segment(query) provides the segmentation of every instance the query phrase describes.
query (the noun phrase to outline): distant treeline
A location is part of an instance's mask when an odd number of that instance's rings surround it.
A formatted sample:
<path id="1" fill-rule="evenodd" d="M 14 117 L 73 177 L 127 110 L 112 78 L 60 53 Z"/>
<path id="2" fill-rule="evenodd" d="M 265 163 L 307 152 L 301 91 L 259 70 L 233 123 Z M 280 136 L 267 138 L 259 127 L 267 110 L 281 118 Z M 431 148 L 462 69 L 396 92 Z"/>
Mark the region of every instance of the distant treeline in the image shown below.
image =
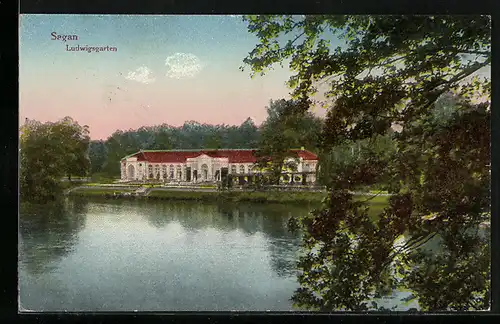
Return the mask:
<path id="1" fill-rule="evenodd" d="M 91 174 L 101 173 L 110 176 L 116 176 L 120 174 L 119 165 L 120 159 L 141 149 L 148 150 L 189 149 L 207 149 L 230 148 L 234 149 L 251 148 L 258 148 L 260 141 L 260 129 L 250 117 L 239 126 L 201 124 L 194 121 L 187 122 L 182 126 L 176 127 L 165 124 L 149 127 L 142 127 L 136 130 L 116 131 L 106 140 L 91 141 L 89 154 L 91 165 Z M 318 124 L 318 131 L 322 125 Z"/>

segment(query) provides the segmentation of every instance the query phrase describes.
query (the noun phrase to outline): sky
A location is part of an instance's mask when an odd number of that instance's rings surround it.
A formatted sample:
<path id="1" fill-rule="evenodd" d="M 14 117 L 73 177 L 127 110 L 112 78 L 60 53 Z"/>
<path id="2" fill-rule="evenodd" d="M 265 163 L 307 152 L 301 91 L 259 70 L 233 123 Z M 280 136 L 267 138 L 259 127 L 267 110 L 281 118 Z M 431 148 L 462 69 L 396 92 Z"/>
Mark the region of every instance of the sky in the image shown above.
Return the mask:
<path id="1" fill-rule="evenodd" d="M 89 126 L 92 139 L 105 139 L 118 129 L 124 130 L 166 123 L 178 127 L 191 119 L 203 123 L 239 125 L 250 116 L 258 125 L 267 118 L 266 107 L 271 99 L 288 98 L 290 90 L 285 84 L 291 74 L 287 67 L 283 68 L 277 67 L 265 76 L 251 79 L 249 69 L 240 71 L 243 60 L 258 42 L 258 38 L 249 33 L 245 22 L 238 16 L 145 16 L 37 15 L 20 15 L 20 123 L 27 118 L 42 121 L 55 121 L 69 115 L 80 124 Z M 83 47 L 115 47 L 116 51 L 89 52 L 85 51 L 68 51 L 78 46 Z M 54 32 L 58 35 L 78 35 L 78 40 L 53 39 Z"/>
<path id="2" fill-rule="evenodd" d="M 178 126 L 193 120 L 201 123 L 239 125 L 249 117 L 258 125 L 266 119 L 269 101 L 289 97 L 290 89 L 284 84 L 292 74 L 285 63 L 283 69 L 278 65 L 264 76 L 250 77 L 250 70 L 240 71 L 243 60 L 258 42 L 257 37 L 248 32 L 246 23 L 242 21 L 241 16 L 219 15 L 201 16 L 80 15 L 20 15 L 20 64 L 19 68 L 20 100 L 20 124 L 27 118 L 43 122 L 54 121 L 70 116 L 81 125 L 89 125 L 91 139 L 105 139 L 117 130 L 125 130 L 163 124 Z M 112 47 L 117 51 L 74 51 L 79 46 L 83 48 Z M 333 37 L 329 39 L 332 47 L 344 46 L 343 42 Z M 490 77 L 490 66 L 479 74 Z M 78 40 L 70 39 L 63 35 L 78 35 Z M 315 114 L 324 115 L 325 111 L 316 108 Z"/>

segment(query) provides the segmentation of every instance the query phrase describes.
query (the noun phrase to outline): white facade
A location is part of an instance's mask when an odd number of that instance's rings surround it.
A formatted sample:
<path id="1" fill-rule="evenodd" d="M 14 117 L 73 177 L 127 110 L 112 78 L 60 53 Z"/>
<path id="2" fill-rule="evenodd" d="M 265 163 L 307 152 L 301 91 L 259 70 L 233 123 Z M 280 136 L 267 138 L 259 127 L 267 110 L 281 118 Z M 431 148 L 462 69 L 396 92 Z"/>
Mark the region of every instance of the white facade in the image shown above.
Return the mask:
<path id="1" fill-rule="evenodd" d="M 221 181 L 221 169 L 227 168 L 228 174 L 250 176 L 256 174 L 263 173 L 258 170 L 253 162 L 229 163 L 229 158 L 225 157 L 211 157 L 205 154 L 192 158 L 187 158 L 185 162 L 169 162 L 155 163 L 147 161 L 138 161 L 137 156 L 132 156 L 122 159 L 121 164 L 121 181 L 136 181 L 153 180 L 169 182 L 214 182 Z M 300 157 L 297 161 L 297 169 L 295 173 L 307 172 L 312 172 L 306 175 L 308 184 L 316 181 L 316 174 L 317 160 L 304 160 Z M 283 170 L 282 182 L 292 182 L 290 171 Z M 294 177 L 296 182 L 302 181 L 301 175 L 295 174 Z"/>

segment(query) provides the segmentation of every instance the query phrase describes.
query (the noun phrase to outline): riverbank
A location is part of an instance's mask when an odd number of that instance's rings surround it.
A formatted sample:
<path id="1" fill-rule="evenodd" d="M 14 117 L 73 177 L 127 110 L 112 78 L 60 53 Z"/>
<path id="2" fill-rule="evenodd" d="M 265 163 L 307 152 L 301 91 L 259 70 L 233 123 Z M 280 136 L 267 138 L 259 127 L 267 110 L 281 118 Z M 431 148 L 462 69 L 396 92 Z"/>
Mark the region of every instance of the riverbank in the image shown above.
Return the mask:
<path id="1" fill-rule="evenodd" d="M 167 201 L 172 200 L 197 201 L 208 202 L 243 202 L 266 203 L 293 204 L 320 204 L 326 196 L 326 192 L 277 192 L 269 191 L 265 192 L 251 191 L 229 191 L 197 190 L 178 190 L 161 188 L 151 188 L 142 194 L 138 195 L 132 194 L 135 190 L 116 187 L 109 188 L 102 187 L 98 188 L 76 188 L 67 193 L 68 195 L 82 197 L 97 196 L 106 197 L 112 199 L 130 199 L 153 200 L 163 200 Z M 388 196 L 375 196 L 370 201 L 371 204 L 387 204 Z M 365 199 L 368 197 L 361 195 L 356 195 L 356 199 Z"/>

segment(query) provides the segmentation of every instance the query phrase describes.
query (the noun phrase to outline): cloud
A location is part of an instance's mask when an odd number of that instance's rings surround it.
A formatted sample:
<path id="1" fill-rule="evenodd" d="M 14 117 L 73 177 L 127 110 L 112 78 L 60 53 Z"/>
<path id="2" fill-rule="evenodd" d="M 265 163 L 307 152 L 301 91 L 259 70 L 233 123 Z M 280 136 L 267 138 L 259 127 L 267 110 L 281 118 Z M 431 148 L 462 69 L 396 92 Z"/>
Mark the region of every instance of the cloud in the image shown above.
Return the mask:
<path id="1" fill-rule="evenodd" d="M 167 57 L 164 64 L 168 67 L 167 76 L 171 78 L 180 79 L 191 78 L 197 75 L 203 68 L 202 64 L 198 57 L 193 54 L 187 53 L 174 53 L 176 54 Z"/>
<path id="2" fill-rule="evenodd" d="M 134 71 L 130 71 L 125 78 L 129 80 L 136 81 L 142 83 L 147 84 L 151 83 L 155 81 L 155 78 L 149 78 L 152 73 L 152 72 L 149 68 L 145 66 L 141 66 Z"/>

